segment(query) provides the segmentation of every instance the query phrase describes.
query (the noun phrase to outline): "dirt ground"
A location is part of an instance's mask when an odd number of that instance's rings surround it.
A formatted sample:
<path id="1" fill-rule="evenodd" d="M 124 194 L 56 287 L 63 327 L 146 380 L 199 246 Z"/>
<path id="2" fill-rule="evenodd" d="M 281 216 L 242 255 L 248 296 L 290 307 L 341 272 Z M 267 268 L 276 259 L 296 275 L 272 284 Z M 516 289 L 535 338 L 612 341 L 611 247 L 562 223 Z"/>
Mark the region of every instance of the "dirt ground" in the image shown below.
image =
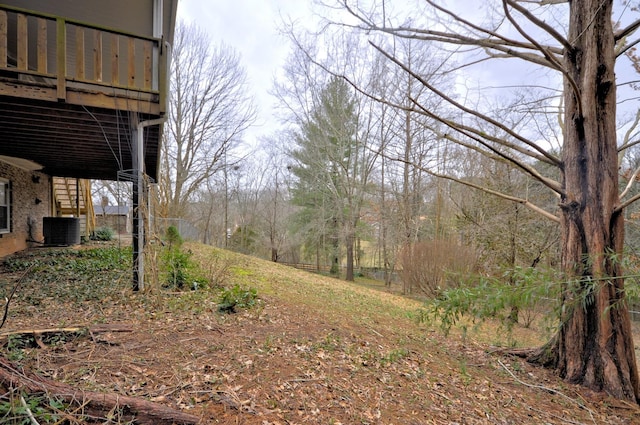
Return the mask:
<path id="1" fill-rule="evenodd" d="M 212 291 L 171 292 L 158 290 L 136 295 L 129 290 L 128 275 L 107 279 L 110 284 L 103 292 L 73 299 L 50 291 L 44 296 L 36 296 L 44 284 L 53 289 L 62 280 L 76 294 L 93 283 L 62 276 L 25 282 L 14 299 L 4 331 L 98 324 L 129 326 L 132 332 L 110 332 L 79 335 L 71 333 L 51 335 L 34 346 L 15 347 L 6 341 L 2 353 L 16 363 L 49 378 L 87 390 L 139 397 L 194 414 L 205 424 L 403 424 L 640 424 L 640 408 L 563 382 L 547 370 L 531 366 L 516 358 L 499 355 L 496 347 L 487 342 L 477 343 L 472 335 L 445 337 L 438 331 L 416 321 L 412 314 L 420 305 L 417 301 L 241 256 L 231 260 L 226 284 L 251 285 L 258 290 L 258 305 L 229 314 L 218 312 L 218 300 Z M 5 269 L 0 278 L 6 289 L 22 275 Z M 194 247 L 196 260 L 211 267 L 207 248 Z M 119 423 L 116 415 L 99 423 Z M 505 341 L 498 328 L 495 340 Z"/>

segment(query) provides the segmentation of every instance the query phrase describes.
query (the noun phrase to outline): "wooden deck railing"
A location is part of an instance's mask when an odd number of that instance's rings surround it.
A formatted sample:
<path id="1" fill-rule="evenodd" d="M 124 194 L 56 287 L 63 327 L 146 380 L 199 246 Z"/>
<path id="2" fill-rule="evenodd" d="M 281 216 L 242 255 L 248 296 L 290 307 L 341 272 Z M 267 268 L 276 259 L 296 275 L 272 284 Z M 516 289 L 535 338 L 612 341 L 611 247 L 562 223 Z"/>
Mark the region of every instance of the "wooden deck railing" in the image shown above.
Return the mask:
<path id="1" fill-rule="evenodd" d="M 34 82 L 44 82 L 55 84 L 58 100 L 66 100 L 68 86 L 76 83 L 85 89 L 87 85 L 134 92 L 129 96 L 136 98 L 135 93 L 154 94 L 162 106 L 165 89 L 167 56 L 160 39 L 132 34 L 96 25 L 36 12 L 0 5 L 0 69 L 31 77 Z"/>

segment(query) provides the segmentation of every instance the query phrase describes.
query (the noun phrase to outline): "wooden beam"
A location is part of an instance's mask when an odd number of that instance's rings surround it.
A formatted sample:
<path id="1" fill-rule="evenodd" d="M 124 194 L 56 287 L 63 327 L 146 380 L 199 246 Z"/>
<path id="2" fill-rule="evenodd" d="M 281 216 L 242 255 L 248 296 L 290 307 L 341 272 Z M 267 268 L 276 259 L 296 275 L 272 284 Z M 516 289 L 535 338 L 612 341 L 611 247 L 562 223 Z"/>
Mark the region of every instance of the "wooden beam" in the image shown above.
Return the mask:
<path id="1" fill-rule="evenodd" d="M 27 20 L 27 16 L 23 14 L 17 14 L 17 68 L 20 70 L 28 70 L 28 35 Z"/>
<path id="2" fill-rule="evenodd" d="M 7 68 L 7 34 L 8 30 L 7 23 L 7 14 L 3 9 L 0 13 L 0 68 Z"/>
<path id="3" fill-rule="evenodd" d="M 159 49 L 159 58 L 158 83 L 159 99 L 160 113 L 166 113 L 167 105 L 167 90 L 168 68 L 167 70 L 168 62 L 167 64 L 168 58 L 167 49 L 162 46 Z"/>
<path id="4" fill-rule="evenodd" d="M 135 39 L 129 36 L 128 41 L 128 56 L 127 60 L 128 66 L 128 74 L 127 87 L 135 87 L 135 76 L 136 72 L 135 61 Z"/>
<path id="5" fill-rule="evenodd" d="M 85 79 L 85 33 L 84 28 L 77 26 L 75 31 L 76 37 L 76 78 L 81 80 Z"/>
<path id="6" fill-rule="evenodd" d="M 94 44 L 93 48 L 94 56 L 94 80 L 99 82 L 103 81 L 103 66 L 102 55 L 103 51 L 102 40 L 102 32 L 97 30 L 94 33 Z"/>
<path id="7" fill-rule="evenodd" d="M 69 103 L 87 106 L 92 106 L 101 108 L 114 109 L 122 111 L 132 111 L 156 115 L 160 113 L 157 101 L 149 100 L 143 100 L 135 99 L 133 102 L 131 98 L 123 97 L 115 97 L 101 93 L 85 93 L 73 91 L 67 93 Z"/>
<path id="8" fill-rule="evenodd" d="M 37 68 L 38 72 L 46 74 L 48 69 L 47 56 L 47 20 L 43 18 L 37 18 L 38 25 L 37 36 Z"/>
<path id="9" fill-rule="evenodd" d="M 119 57 L 119 35 L 112 32 L 111 41 L 111 64 L 112 82 L 115 86 L 120 84 L 119 71 L 119 64 L 120 66 Z"/>
<path id="10" fill-rule="evenodd" d="M 77 91 L 72 88 L 67 88 L 63 85 L 62 91 L 58 90 L 61 86 L 55 87 L 43 87 L 39 85 L 24 85 L 0 80 L 0 95 L 40 100 L 50 101 L 63 100 L 68 103 L 73 104 L 125 111 L 133 111 L 155 115 L 160 115 L 160 110 L 157 98 L 137 91 L 129 95 L 115 96 L 109 94 L 94 92 L 89 93 L 81 91 Z"/>
<path id="11" fill-rule="evenodd" d="M 58 17 L 57 21 L 56 53 L 57 51 L 57 95 L 59 101 L 66 101 L 66 43 L 66 23 L 64 19 Z"/>
<path id="12" fill-rule="evenodd" d="M 144 77 L 143 88 L 146 90 L 150 90 L 152 86 L 152 58 L 153 44 L 149 41 L 143 41 L 144 63 L 143 71 L 144 73 Z"/>

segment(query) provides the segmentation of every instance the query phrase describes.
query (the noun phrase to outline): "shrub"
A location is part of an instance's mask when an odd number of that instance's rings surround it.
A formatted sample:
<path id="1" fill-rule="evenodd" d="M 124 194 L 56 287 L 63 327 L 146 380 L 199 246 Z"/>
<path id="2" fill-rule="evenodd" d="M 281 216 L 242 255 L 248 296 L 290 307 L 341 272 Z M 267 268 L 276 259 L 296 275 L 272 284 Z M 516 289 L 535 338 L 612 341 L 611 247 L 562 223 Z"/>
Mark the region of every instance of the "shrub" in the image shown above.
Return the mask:
<path id="1" fill-rule="evenodd" d="M 246 254 L 251 254 L 254 250 L 256 243 L 257 235 L 255 231 L 248 226 L 240 226 L 235 230 L 231 236 L 229 243 L 229 248 L 234 251 Z"/>
<path id="2" fill-rule="evenodd" d="M 232 287 L 223 290 L 220 296 L 218 305 L 219 311 L 223 312 L 232 313 L 236 311 L 236 307 L 241 308 L 249 308 L 255 305 L 257 298 L 257 290 L 254 288 L 243 288 L 237 284 Z"/>
<path id="3" fill-rule="evenodd" d="M 27 394 L 15 389 L 11 388 L 0 398 L 0 422 L 12 424 L 26 424 L 24 425 L 43 423 L 62 423 L 61 416 L 68 416 L 60 413 L 69 406 L 55 398 L 51 398 L 46 395 Z"/>
<path id="4" fill-rule="evenodd" d="M 188 270 L 191 265 L 190 257 L 191 253 L 182 250 L 182 246 L 183 240 L 175 226 L 168 226 L 165 237 L 166 243 L 162 257 L 166 275 L 166 282 L 165 287 L 180 289 L 184 289 L 188 286 L 189 278 Z"/>
<path id="5" fill-rule="evenodd" d="M 558 283 L 561 279 L 557 271 L 552 269 L 540 269 L 528 267 L 510 269 L 500 278 L 479 276 L 472 277 L 467 284 L 457 288 L 453 288 L 443 291 L 437 298 L 427 301 L 424 309 L 421 313 L 421 320 L 429 322 L 434 320 L 438 322 L 445 333 L 458 323 L 462 317 L 469 317 L 476 321 L 481 322 L 490 318 L 498 320 L 509 329 L 513 326 L 512 313 L 514 307 L 521 311 L 526 312 L 525 325 L 529 326 L 538 314 L 547 314 L 552 321 L 557 315 L 559 293 L 559 287 Z"/>
<path id="6" fill-rule="evenodd" d="M 111 241 L 113 238 L 115 233 L 114 230 L 109 227 L 99 227 L 101 228 L 97 228 L 94 232 L 93 239 L 99 241 Z"/>
<path id="7" fill-rule="evenodd" d="M 183 241 L 183 239 L 180 234 L 178 230 L 174 225 L 168 227 L 166 233 L 165 237 L 165 241 L 167 242 L 170 247 L 176 246 L 178 247 L 182 245 Z"/>
<path id="8" fill-rule="evenodd" d="M 461 279 L 475 271 L 477 264 L 477 256 L 473 249 L 448 240 L 433 240 L 420 242 L 406 246 L 402 250 L 399 257 L 400 265 L 400 276 L 403 282 L 405 293 L 419 293 L 431 297 L 435 297 L 443 290 L 460 286 Z"/>
<path id="9" fill-rule="evenodd" d="M 165 255 L 165 264 L 167 271 L 167 286 L 179 289 L 184 289 L 187 285 L 189 278 L 187 269 L 189 268 L 191 254 L 187 252 L 183 252 L 180 248 L 175 248 L 168 249 Z"/>

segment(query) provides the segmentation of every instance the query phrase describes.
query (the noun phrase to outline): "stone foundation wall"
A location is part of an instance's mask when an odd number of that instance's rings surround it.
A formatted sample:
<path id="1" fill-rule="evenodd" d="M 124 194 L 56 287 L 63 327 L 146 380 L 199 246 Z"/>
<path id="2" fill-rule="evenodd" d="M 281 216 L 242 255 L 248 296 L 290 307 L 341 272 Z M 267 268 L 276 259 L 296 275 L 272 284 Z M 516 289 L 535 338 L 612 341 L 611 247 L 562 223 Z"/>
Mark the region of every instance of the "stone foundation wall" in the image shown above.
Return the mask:
<path id="1" fill-rule="evenodd" d="M 43 217 L 51 215 L 51 194 L 52 190 L 50 177 L 44 173 L 28 171 L 21 169 L 0 161 L 0 177 L 9 180 L 11 185 L 11 225 L 9 233 L 0 234 L 0 258 L 32 246 L 35 246 L 44 241 L 43 230 Z"/>

